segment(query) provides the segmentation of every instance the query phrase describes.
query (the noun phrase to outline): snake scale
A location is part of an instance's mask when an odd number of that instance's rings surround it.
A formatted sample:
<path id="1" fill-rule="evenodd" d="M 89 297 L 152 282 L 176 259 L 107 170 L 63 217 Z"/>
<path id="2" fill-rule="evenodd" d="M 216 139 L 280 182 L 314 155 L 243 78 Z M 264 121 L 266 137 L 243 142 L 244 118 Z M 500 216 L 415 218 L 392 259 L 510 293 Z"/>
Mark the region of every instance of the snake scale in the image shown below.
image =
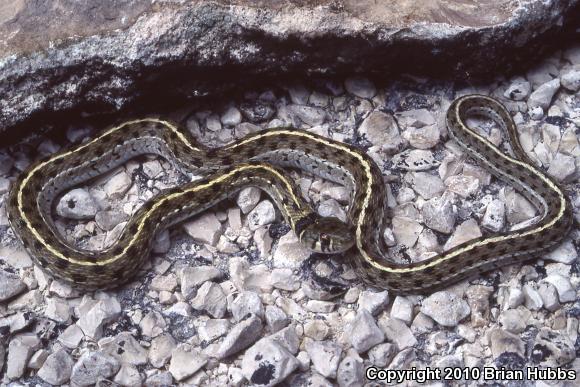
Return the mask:
<path id="1" fill-rule="evenodd" d="M 259 187 L 270 195 L 302 243 L 313 251 L 325 253 L 345 253 L 356 272 L 365 282 L 400 294 L 429 292 L 444 287 L 469 276 L 530 258 L 554 248 L 570 230 L 573 220 L 570 203 L 561 188 L 528 158 L 519 141 L 515 124 L 506 108 L 493 98 L 480 95 L 467 95 L 454 100 L 447 112 L 446 121 L 450 137 L 492 174 L 511 185 L 540 211 L 540 221 L 525 228 L 503 234 L 473 239 L 425 260 L 408 264 L 396 263 L 390 260 L 382 235 L 385 221 L 385 187 L 380 169 L 363 150 L 307 131 L 289 128 L 272 129 L 256 132 L 221 148 L 209 149 L 202 146 L 185 131 L 170 123 L 159 119 L 145 119 L 126 122 L 110 129 L 91 141 L 60 152 L 31 165 L 13 186 L 9 195 L 7 211 L 11 225 L 37 264 L 53 275 L 85 289 L 104 288 L 118 286 L 133 277 L 150 252 L 153 235 L 161 230 L 203 211 L 248 186 Z M 135 213 L 114 245 L 102 251 L 88 251 L 72 247 L 56 232 L 51 213 L 56 198 L 69 189 L 113 169 L 139 154 L 156 154 L 168 160 L 179 170 L 188 175 L 202 173 L 204 178 L 165 191 L 148 201 Z M 318 216 L 301 196 L 294 182 L 282 168 L 298 168 L 347 187 L 353 192 L 347 214 L 348 222 Z M 507 132 L 515 158 L 507 155 L 466 125 L 465 120 L 470 115 L 483 115 L 494 121 Z"/>

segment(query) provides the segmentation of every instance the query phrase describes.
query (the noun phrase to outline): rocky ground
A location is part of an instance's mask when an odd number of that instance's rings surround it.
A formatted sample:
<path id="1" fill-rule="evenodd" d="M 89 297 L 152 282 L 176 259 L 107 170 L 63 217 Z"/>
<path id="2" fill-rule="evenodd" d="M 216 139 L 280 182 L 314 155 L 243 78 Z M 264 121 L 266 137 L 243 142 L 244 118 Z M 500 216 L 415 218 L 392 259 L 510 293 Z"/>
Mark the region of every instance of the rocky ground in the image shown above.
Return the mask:
<path id="1" fill-rule="evenodd" d="M 31 162 L 70 143 L 77 143 L 97 133 L 97 127 L 70 127 L 63 142 L 39 136 L 0 152 L 0 378 L 5 385 L 91 385 L 103 379 L 122 385 L 226 385 L 359 386 L 365 384 L 364 371 L 368 366 L 393 369 L 461 367 L 564 367 L 580 371 L 579 310 L 576 291 L 580 284 L 577 259 L 580 234 L 576 229 L 557 250 L 534 261 L 505 268 L 427 296 L 397 296 L 363 285 L 349 268 L 347 256 L 318 260 L 301 246 L 271 201 L 254 188 L 243 189 L 235 201 L 227 202 L 156 237 L 152 258 L 133 282 L 116 290 L 85 294 L 42 273 L 20 247 L 7 222 L 3 202 L 14 178 Z M 291 125 L 364 147 L 384 170 L 393 227 L 383 231 L 387 243 L 393 248 L 394 259 L 419 261 L 471 238 L 511 229 L 537 216 L 534 208 L 509 186 L 503 185 L 463 154 L 447 135 L 443 116 L 451 101 L 459 95 L 475 92 L 496 96 L 513 111 L 525 149 L 534 160 L 565 187 L 574 205 L 576 220 L 580 222 L 580 147 L 577 134 L 580 127 L 580 46 L 559 52 L 519 76 L 480 86 L 439 82 L 408 76 L 380 85 L 362 77 L 276 85 L 266 89 L 250 90 L 242 97 L 209 110 L 179 111 L 169 117 L 181 123 L 205 144 L 217 147 L 261 128 Z M 61 232 L 72 244 L 99 250 L 113 242 L 133 212 L 156 193 L 183 180 L 166 161 L 151 157 L 141 157 L 86 186 L 69 191 L 57 204 L 55 217 Z M 350 194 L 345 189 L 305 174 L 295 175 L 305 196 L 310 197 L 321 214 L 344 217 Z M 501 144 L 505 134 L 488 122 L 474 122 L 494 143 Z M 459 384 L 476 386 L 484 381 L 462 380 Z M 554 384 L 572 386 L 578 381 Z M 538 381 L 535 386 L 555 385 Z M 514 386 L 531 384 L 513 381 Z M 416 380 L 403 385 L 420 385 Z M 441 380 L 430 385 L 446 385 Z"/>

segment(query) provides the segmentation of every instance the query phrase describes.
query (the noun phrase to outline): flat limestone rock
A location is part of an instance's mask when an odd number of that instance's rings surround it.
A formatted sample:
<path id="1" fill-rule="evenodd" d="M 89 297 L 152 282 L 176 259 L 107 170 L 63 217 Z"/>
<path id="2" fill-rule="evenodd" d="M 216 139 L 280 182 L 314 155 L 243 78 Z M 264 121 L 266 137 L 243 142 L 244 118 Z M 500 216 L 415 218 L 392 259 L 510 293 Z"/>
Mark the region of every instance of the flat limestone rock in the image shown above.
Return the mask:
<path id="1" fill-rule="evenodd" d="M 332 74 L 346 72 L 440 72 L 457 77 L 484 75 L 500 70 L 505 72 L 542 51 L 541 37 L 553 36 L 567 26 L 579 11 L 579 0 L 558 1 L 554 0 L 427 0 L 419 2 L 408 0 L 292 0 L 175 1 L 125 0 L 64 0 L 56 2 L 41 2 L 30 0 L 6 0 L 0 6 L 0 96 L 0 132 L 23 125 L 30 119 L 77 109 L 113 112 L 137 103 L 145 109 L 162 101 L 173 101 L 216 94 L 240 85 L 240 77 L 247 81 L 292 74 Z"/>

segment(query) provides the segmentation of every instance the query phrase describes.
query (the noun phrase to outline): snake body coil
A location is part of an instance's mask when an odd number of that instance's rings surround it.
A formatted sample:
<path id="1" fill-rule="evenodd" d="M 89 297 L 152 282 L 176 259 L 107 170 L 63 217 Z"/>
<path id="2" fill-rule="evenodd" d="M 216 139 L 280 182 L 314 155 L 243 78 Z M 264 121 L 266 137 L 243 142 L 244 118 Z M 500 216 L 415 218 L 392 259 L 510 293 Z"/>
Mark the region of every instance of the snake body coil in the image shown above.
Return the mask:
<path id="1" fill-rule="evenodd" d="M 302 242 L 313 250 L 326 253 L 342 252 L 356 245 L 352 260 L 356 272 L 368 283 L 400 293 L 423 292 L 446 286 L 470 275 L 524 259 L 552 248 L 562 240 L 572 225 L 571 207 L 561 189 L 545 174 L 533 166 L 520 145 L 513 120 L 503 106 L 493 98 L 472 95 L 459 98 L 453 102 L 447 113 L 447 124 L 451 137 L 493 174 L 513 186 L 541 211 L 541 220 L 535 225 L 503 235 L 471 240 L 424 261 L 410 264 L 401 264 L 390 261 L 382 240 L 385 190 L 381 171 L 368 155 L 355 147 L 304 131 L 292 129 L 275 129 L 257 132 L 222 148 L 209 150 L 196 143 L 194 139 L 170 123 L 154 119 L 131 121 L 108 130 L 92 141 L 54 155 L 31 166 L 13 187 L 9 197 L 8 214 L 12 226 L 36 262 L 53 275 L 88 289 L 116 286 L 130 279 L 149 253 L 152 237 L 156 232 L 204 210 L 250 185 L 263 189 L 271 196 Z M 56 231 L 50 215 L 54 199 L 64 191 L 116 167 L 137 155 L 145 153 L 157 154 L 169 160 L 183 173 L 210 173 L 205 179 L 171 189 L 146 202 L 129 221 L 119 240 L 107 250 L 94 252 L 76 249 L 68 245 Z M 349 187 L 353 193 L 348 212 L 349 225 L 332 218 L 321 218 L 311 210 L 290 178 L 279 167 L 296 167 Z M 465 125 L 464 118 L 470 114 L 484 114 L 505 128 L 518 161 L 506 155 Z"/>

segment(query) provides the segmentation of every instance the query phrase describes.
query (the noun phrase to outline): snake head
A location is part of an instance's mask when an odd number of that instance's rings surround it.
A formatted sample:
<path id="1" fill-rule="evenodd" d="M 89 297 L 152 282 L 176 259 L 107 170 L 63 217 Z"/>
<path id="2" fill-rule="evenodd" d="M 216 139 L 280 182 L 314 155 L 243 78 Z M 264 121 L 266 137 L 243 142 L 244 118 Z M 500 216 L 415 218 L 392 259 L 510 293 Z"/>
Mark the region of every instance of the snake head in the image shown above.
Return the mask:
<path id="1" fill-rule="evenodd" d="M 343 222 L 337 218 L 333 217 L 317 217 L 301 230 L 299 237 L 302 244 L 314 252 L 326 254 L 335 254 L 344 252 L 351 248 L 354 244 L 354 229 L 348 224 Z"/>

